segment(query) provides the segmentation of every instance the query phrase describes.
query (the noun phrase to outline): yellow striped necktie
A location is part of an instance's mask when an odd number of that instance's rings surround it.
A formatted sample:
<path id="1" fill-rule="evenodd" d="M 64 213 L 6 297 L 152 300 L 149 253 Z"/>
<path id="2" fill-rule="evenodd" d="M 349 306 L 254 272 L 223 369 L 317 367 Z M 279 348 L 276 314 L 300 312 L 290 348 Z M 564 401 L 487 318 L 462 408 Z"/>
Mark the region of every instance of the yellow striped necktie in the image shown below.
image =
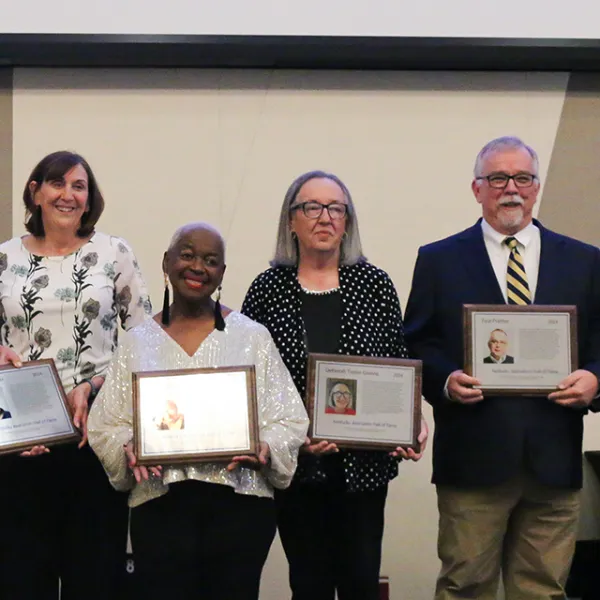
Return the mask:
<path id="1" fill-rule="evenodd" d="M 510 254 L 507 269 L 507 298 L 508 304 L 525 305 L 531 304 L 532 300 L 522 257 L 517 247 L 518 243 L 517 239 L 513 237 L 507 237 L 504 242 L 510 250 Z"/>

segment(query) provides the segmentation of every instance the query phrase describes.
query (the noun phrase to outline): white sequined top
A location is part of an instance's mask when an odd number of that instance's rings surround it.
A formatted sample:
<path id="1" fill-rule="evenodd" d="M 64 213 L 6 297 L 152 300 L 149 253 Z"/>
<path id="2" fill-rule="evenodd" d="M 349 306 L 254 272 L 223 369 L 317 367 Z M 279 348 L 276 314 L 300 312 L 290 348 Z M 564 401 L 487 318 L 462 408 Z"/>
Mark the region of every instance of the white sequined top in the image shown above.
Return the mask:
<path id="1" fill-rule="evenodd" d="M 118 490 L 131 490 L 129 505 L 134 507 L 166 493 L 170 484 L 190 479 L 231 486 L 239 493 L 272 498 L 274 488 L 287 488 L 296 468 L 298 450 L 304 441 L 308 425 L 308 419 L 303 403 L 267 329 L 237 312 L 232 312 L 225 318 L 226 326 L 224 331 L 213 330 L 191 358 L 152 318 L 125 334 L 108 371 L 106 380 L 91 410 L 88 423 L 90 444 L 102 462 L 112 484 Z M 260 440 L 269 444 L 271 460 L 269 466 L 257 471 L 244 467 L 228 472 L 225 463 L 200 463 L 164 467 L 162 478 L 153 477 L 137 485 L 126 463 L 123 446 L 133 439 L 132 396 L 132 372 L 224 366 L 255 365 Z"/>

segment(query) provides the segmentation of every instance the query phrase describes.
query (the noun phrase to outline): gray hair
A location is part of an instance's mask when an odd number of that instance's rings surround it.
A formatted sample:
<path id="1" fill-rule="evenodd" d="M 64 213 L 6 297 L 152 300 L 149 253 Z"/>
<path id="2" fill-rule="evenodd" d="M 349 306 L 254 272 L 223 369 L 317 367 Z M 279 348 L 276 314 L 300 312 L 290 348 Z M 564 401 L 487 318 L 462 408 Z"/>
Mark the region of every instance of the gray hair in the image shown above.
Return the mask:
<path id="1" fill-rule="evenodd" d="M 180 242 L 181 238 L 189 232 L 197 229 L 201 229 L 215 234 L 220 240 L 223 247 L 223 258 L 225 258 L 225 242 L 221 233 L 213 226 L 204 222 L 192 222 L 181 226 L 176 230 L 172 237 L 168 247 L 167 252 L 170 253 L 177 245 Z"/>
<path id="2" fill-rule="evenodd" d="M 285 195 L 281 210 L 277 235 L 275 254 L 269 265 L 274 267 L 281 266 L 297 266 L 299 261 L 299 254 L 297 241 L 293 238 L 290 228 L 290 209 L 303 185 L 313 179 L 328 179 L 334 182 L 341 188 L 347 203 L 347 210 L 345 234 L 341 242 L 340 255 L 340 264 L 351 265 L 367 260 L 363 254 L 360 239 L 356 211 L 351 195 L 347 187 L 336 175 L 318 170 L 314 170 L 301 175 L 292 182 Z"/>
<path id="3" fill-rule="evenodd" d="M 498 328 L 496 328 L 490 332 L 490 340 L 491 338 L 493 333 L 497 332 L 501 332 L 502 333 L 507 337 L 508 337 L 508 335 L 505 330 Z"/>
<path id="4" fill-rule="evenodd" d="M 474 177 L 478 178 L 482 176 L 482 165 L 487 156 L 495 152 L 510 149 L 523 149 L 527 151 L 533 160 L 534 175 L 538 176 L 539 168 L 539 161 L 538 156 L 534 149 L 527 145 L 519 138 L 515 136 L 504 136 L 495 139 L 487 143 L 479 152 L 476 159 L 474 169 Z"/>

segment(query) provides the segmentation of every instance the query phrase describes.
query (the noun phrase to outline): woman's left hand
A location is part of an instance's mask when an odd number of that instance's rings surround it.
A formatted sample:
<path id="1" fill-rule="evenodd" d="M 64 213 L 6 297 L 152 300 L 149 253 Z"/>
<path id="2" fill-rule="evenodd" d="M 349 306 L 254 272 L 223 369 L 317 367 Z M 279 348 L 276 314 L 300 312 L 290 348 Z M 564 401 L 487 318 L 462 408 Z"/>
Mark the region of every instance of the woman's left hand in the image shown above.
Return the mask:
<path id="1" fill-rule="evenodd" d="M 42 445 L 38 445 L 33 447 L 29 450 L 25 451 L 20 454 L 21 457 L 30 457 L 39 456 L 50 452 L 50 449 Z"/>
<path id="2" fill-rule="evenodd" d="M 73 415 L 73 423 L 82 432 L 82 438 L 78 446 L 80 449 L 87 443 L 88 435 L 87 425 L 88 417 L 88 404 L 91 388 L 89 384 L 83 383 L 73 388 L 67 395 L 67 399 Z"/>
<path id="3" fill-rule="evenodd" d="M 269 463 L 270 457 L 270 450 L 269 445 L 265 442 L 260 442 L 259 448 L 260 448 L 258 457 L 250 455 L 233 456 L 232 462 L 227 466 L 227 471 L 232 471 L 239 466 L 243 466 L 258 470 Z"/>
<path id="4" fill-rule="evenodd" d="M 418 452 L 416 452 L 411 448 L 405 449 L 401 447 L 395 448 L 397 449 L 389 454 L 396 458 L 401 458 L 409 460 L 418 461 L 422 456 L 426 448 L 429 431 L 427 423 L 423 417 L 421 420 L 421 431 L 417 439 L 419 444 Z"/>

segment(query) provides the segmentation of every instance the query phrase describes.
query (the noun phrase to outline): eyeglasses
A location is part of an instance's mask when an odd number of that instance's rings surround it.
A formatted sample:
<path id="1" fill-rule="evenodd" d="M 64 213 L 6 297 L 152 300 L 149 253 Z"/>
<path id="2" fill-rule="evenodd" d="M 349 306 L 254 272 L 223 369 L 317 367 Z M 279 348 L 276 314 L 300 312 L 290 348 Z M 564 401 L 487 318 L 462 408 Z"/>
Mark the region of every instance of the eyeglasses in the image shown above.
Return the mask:
<path id="1" fill-rule="evenodd" d="M 335 391 L 332 395 L 334 399 L 339 400 L 343 398 L 343 399 L 350 400 L 351 398 L 351 393 L 349 392 L 341 392 Z"/>
<path id="2" fill-rule="evenodd" d="M 332 220 L 339 220 L 344 218 L 347 213 L 347 205 L 342 203 L 334 202 L 326 205 L 316 201 L 309 201 L 307 202 L 299 203 L 290 207 L 290 211 L 301 209 L 306 217 L 310 219 L 319 219 L 324 209 L 326 209 L 329 215 Z"/>
<path id="3" fill-rule="evenodd" d="M 511 179 L 513 180 L 517 188 L 527 188 L 533 185 L 534 181 L 537 181 L 537 176 L 529 173 L 519 173 L 515 175 L 510 175 L 503 173 L 496 173 L 491 175 L 478 177 L 475 179 L 482 180 L 486 180 L 491 188 L 502 189 L 506 187 Z"/>

